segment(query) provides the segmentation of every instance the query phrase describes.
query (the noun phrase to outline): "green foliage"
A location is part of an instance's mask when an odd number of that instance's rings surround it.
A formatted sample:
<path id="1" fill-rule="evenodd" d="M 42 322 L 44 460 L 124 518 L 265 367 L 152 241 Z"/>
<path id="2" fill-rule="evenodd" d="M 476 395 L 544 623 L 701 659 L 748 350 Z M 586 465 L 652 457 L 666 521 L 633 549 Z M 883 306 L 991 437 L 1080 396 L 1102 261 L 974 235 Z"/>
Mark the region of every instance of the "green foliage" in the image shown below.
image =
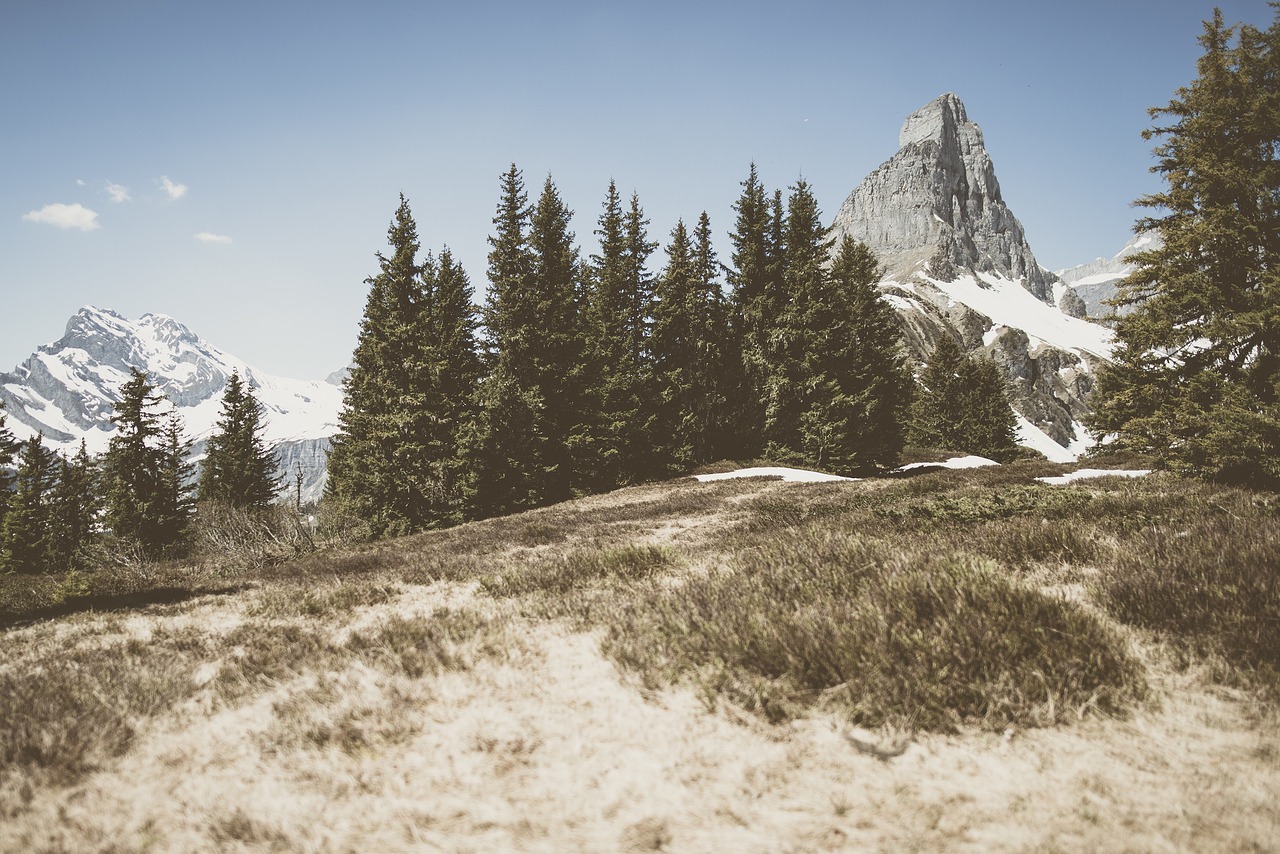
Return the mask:
<path id="1" fill-rule="evenodd" d="M 236 508 L 263 510 L 273 501 L 279 486 L 278 466 L 274 453 L 266 447 L 261 434 L 266 427 L 262 420 L 263 408 L 247 385 L 240 378 L 238 372 L 233 372 L 225 387 L 220 418 L 208 442 L 198 490 L 199 500 L 223 503 Z"/>
<path id="2" fill-rule="evenodd" d="M 14 473 L 11 468 L 19 447 L 19 443 L 6 425 L 6 416 L 4 402 L 0 400 L 0 525 L 3 525 L 4 519 L 8 509 L 14 484 Z"/>
<path id="3" fill-rule="evenodd" d="M 374 536 L 404 533 L 457 522 L 466 515 L 460 447 L 481 369 L 476 343 L 469 279 L 446 248 L 438 260 L 429 253 L 420 264 L 417 228 L 403 194 L 388 233 L 392 256 L 377 255 L 381 272 L 368 280 L 370 291 L 349 378 L 344 383 L 344 407 L 340 417 L 342 432 L 334 438 L 329 463 L 329 495 L 368 521 Z"/>
<path id="4" fill-rule="evenodd" d="M 1280 11 L 1270 29 L 1226 27 L 1217 9 L 1199 39 L 1205 54 L 1197 61 L 1197 77 L 1164 107 L 1150 109 L 1152 118 L 1165 120 L 1143 132 L 1146 139 L 1160 138 L 1153 170 L 1166 180 L 1167 190 L 1140 198 L 1136 203 L 1158 211 L 1135 226 L 1159 231 L 1164 245 L 1133 256 L 1137 269 L 1123 282 L 1117 304 L 1133 306 L 1133 312 L 1116 320 L 1118 347 L 1115 363 L 1100 373 L 1090 427 L 1097 435 L 1113 435 L 1121 446 L 1153 455 L 1161 467 L 1222 481 L 1274 486 L 1280 483 L 1280 248 L 1280 74 Z"/>
<path id="5" fill-rule="evenodd" d="M 469 493 L 475 514 L 483 516 L 512 512 L 568 498 L 581 478 L 577 456 L 578 447 L 590 443 L 584 392 L 584 337 L 581 329 L 578 254 L 568 227 L 571 217 L 549 176 L 536 206 L 529 210 L 520 173 L 514 165 L 504 176 L 489 259 L 490 289 L 484 313 L 489 352 L 488 372 L 477 394 L 475 424 L 466 441 Z"/>
<path id="6" fill-rule="evenodd" d="M 728 328 L 726 307 L 717 280 L 717 262 L 710 241 L 710 221 L 704 211 L 692 240 L 682 220 L 677 223 L 666 250 L 667 262 L 656 283 L 650 350 L 653 367 L 653 403 L 655 423 L 651 438 L 658 467 L 669 472 L 686 472 L 717 457 L 723 444 L 719 433 L 730 429 L 726 419 L 732 380 L 726 343 Z"/>
<path id="7" fill-rule="evenodd" d="M 992 361 L 977 357 L 966 357 L 955 340 L 945 332 L 938 339 L 920 378 L 922 388 L 917 390 L 911 414 L 910 432 L 912 441 L 917 444 L 952 449 L 1001 461 L 1011 460 L 1018 453 L 1015 438 L 1016 417 L 1011 409 L 1005 381 Z"/>
<path id="8" fill-rule="evenodd" d="M 586 286 L 584 316 L 585 332 L 584 375 L 587 385 L 586 441 L 579 444 L 584 470 L 579 482 L 586 491 L 603 491 L 640 480 L 651 474 L 652 414 L 648 324 L 653 298 L 653 282 L 644 265 L 654 247 L 644 234 L 647 223 L 634 194 L 628 211 L 624 213 L 614 181 L 610 182 L 596 232 L 600 240 L 600 254 L 592 255 L 585 273 Z"/>
<path id="9" fill-rule="evenodd" d="M 41 572 L 47 570 L 52 550 L 51 497 L 57 476 L 56 455 L 43 447 L 43 435 L 36 435 L 22 443 L 18 461 L 16 488 L 0 529 L 0 569 L 23 573 Z"/>
<path id="10" fill-rule="evenodd" d="M 156 557 L 163 553 L 180 551 L 184 547 L 192 508 L 189 485 L 191 470 L 185 460 L 190 445 L 181 439 L 181 426 L 175 414 L 164 419 L 159 411 L 162 399 L 146 375 L 134 367 L 129 381 L 125 383 L 112 420 L 117 429 L 102 460 L 102 494 L 104 505 L 103 524 L 117 541 L 139 549 L 145 556 Z"/>
<path id="11" fill-rule="evenodd" d="M 51 498 L 51 515 L 50 566 L 55 569 L 72 570 L 87 568 L 91 564 L 90 555 L 100 533 L 98 519 L 101 506 L 96 465 L 89 457 L 83 439 L 76 455 L 72 460 L 60 459 Z"/>

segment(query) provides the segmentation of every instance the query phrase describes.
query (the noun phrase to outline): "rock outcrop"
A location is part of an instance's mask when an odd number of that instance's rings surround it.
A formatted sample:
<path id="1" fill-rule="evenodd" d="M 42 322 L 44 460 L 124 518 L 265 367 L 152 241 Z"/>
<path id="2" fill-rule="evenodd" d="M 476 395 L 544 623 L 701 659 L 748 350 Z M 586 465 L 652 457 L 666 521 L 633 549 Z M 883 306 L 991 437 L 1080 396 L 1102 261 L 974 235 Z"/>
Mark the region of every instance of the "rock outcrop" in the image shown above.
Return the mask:
<path id="1" fill-rule="evenodd" d="M 937 273 L 986 272 L 1017 280 L 1040 299 L 1051 299 L 1054 276 L 1037 265 L 1020 223 L 1005 204 L 979 125 L 970 120 L 959 97 L 947 92 L 906 118 L 899 135 L 899 152 L 872 173 L 849 195 L 835 216 L 833 228 L 837 237 L 847 234 L 868 244 L 887 266 L 890 277 L 908 276 L 930 261 Z"/>
<path id="2" fill-rule="evenodd" d="M 831 229 L 838 240 L 846 234 L 869 245 L 887 267 L 881 290 L 904 318 L 907 344 L 915 361 L 923 363 L 941 334 L 951 336 L 970 352 L 984 352 L 1006 372 L 1014 408 L 1022 418 L 1023 441 L 1061 459 L 1073 458 L 1086 444 L 1080 422 L 1087 413 L 1093 368 L 1110 357 L 1110 332 L 1084 319 L 1086 300 L 1037 263 L 1020 223 L 1005 203 L 981 131 L 957 96 L 948 92 L 906 118 L 899 135 L 899 151 L 862 181 L 838 210 Z"/>

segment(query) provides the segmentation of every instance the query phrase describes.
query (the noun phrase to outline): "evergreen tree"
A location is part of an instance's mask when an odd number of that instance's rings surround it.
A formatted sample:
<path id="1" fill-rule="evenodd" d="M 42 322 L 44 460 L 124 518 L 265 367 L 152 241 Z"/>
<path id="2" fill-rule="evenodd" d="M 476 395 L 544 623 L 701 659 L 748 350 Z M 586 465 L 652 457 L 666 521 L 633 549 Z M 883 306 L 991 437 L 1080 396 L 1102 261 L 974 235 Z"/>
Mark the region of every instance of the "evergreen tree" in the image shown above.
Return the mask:
<path id="1" fill-rule="evenodd" d="M 4 522 L 14 485 L 14 474 L 12 467 L 19 445 L 15 437 L 6 425 L 6 417 L 4 401 L 0 401 L 0 526 Z"/>
<path id="2" fill-rule="evenodd" d="M 371 287 L 350 374 L 344 385 L 344 409 L 340 416 L 343 432 L 333 439 L 328 491 L 367 521 L 374 536 L 395 535 L 457 522 L 464 516 L 465 497 L 460 482 L 460 441 L 480 372 L 469 279 L 446 248 L 438 261 L 429 253 L 419 262 L 419 238 L 408 202 L 403 195 L 388 233 L 391 257 L 378 253 L 379 273 L 366 281 Z"/>
<path id="3" fill-rule="evenodd" d="M 780 271 L 781 287 L 768 302 L 775 324 L 767 339 L 763 389 L 765 409 L 763 431 L 767 454 L 781 459 L 802 458 L 801 417 L 812 406 L 822 361 L 831 355 L 817 351 L 825 332 L 824 325 L 836 320 L 829 312 L 833 298 L 830 276 L 824 266 L 830 250 L 830 242 L 815 198 L 807 182 L 800 180 L 793 188 L 789 198 L 782 237 L 782 252 L 773 266 Z"/>
<path id="4" fill-rule="evenodd" d="M 602 491 L 643 479 L 651 471 L 651 429 L 654 413 L 651 405 L 648 336 L 654 282 L 645 265 L 655 246 L 647 240 L 645 219 L 635 193 L 625 214 L 614 181 L 610 182 L 596 232 L 600 240 L 600 253 L 591 257 L 587 273 L 585 377 L 589 388 L 589 411 L 584 422 L 590 433 L 583 464 L 590 468 L 582 484 L 589 491 Z"/>
<path id="5" fill-rule="evenodd" d="M 763 443 L 762 427 L 764 418 L 763 397 L 769 359 L 769 340 L 777 315 L 775 278 L 777 271 L 778 243 L 778 218 L 771 215 L 768 197 L 759 179 L 756 167 L 752 162 L 747 179 L 741 183 L 743 191 L 733 208 L 736 213 L 734 230 L 730 236 L 733 248 L 728 276 L 732 300 L 732 345 L 740 356 L 740 368 L 733 380 L 733 393 L 729 405 L 739 429 L 735 433 L 738 440 L 730 450 L 733 457 L 746 458 L 758 455 Z"/>
<path id="6" fill-rule="evenodd" d="M 241 509 L 263 510 L 273 501 L 280 486 L 277 461 L 274 452 L 266 447 L 262 435 L 265 425 L 262 419 L 263 408 L 249 387 L 234 371 L 227 382 L 221 404 L 221 415 L 208 442 L 199 485 L 199 500 L 217 502 Z"/>
<path id="7" fill-rule="evenodd" d="M 0 529 L 0 568 L 13 572 L 28 573 L 47 571 L 49 567 L 52 533 L 50 507 L 50 499 L 56 476 L 56 455 L 43 447 L 43 434 L 32 437 L 21 445 L 16 476 L 16 487 L 9 510 Z"/>
<path id="8" fill-rule="evenodd" d="M 704 309 L 702 329 L 694 331 L 702 346 L 700 361 L 705 378 L 697 419 L 695 460 L 701 464 L 730 456 L 733 444 L 729 437 L 736 428 L 732 420 L 731 402 L 741 367 L 741 353 L 735 346 L 731 328 L 729 306 L 720 284 L 721 266 L 711 240 L 712 235 L 709 217 L 703 210 L 693 232 L 693 258 L 695 278 Z"/>
<path id="9" fill-rule="evenodd" d="M 912 379 L 905 362 L 901 344 L 901 321 L 895 310 L 882 299 L 877 285 L 883 270 L 869 247 L 846 236 L 840 245 L 822 288 L 802 309 L 806 316 L 802 327 L 811 330 L 812 341 L 804 356 L 810 391 L 800 418 L 800 450 L 804 459 L 817 466 L 851 472 L 870 471 L 896 463 L 904 441 L 904 423 Z"/>
<path id="10" fill-rule="evenodd" d="M 190 511 L 189 469 L 185 461 L 186 443 L 180 439 L 181 427 L 176 414 L 165 420 L 160 410 L 163 399 L 145 374 L 132 367 L 130 380 L 122 386 L 112 419 L 117 428 L 102 459 L 102 491 L 105 527 L 119 540 L 137 545 L 146 556 L 153 557 L 182 547 Z"/>
<path id="11" fill-rule="evenodd" d="M 1165 468 L 1220 480 L 1274 485 L 1280 482 L 1280 202 L 1280 9 L 1266 32 L 1248 25 L 1227 27 L 1219 10 L 1204 25 L 1196 80 L 1176 93 L 1167 106 L 1150 110 L 1153 119 L 1165 119 L 1143 133 L 1146 139 L 1160 138 L 1153 171 L 1164 177 L 1168 189 L 1137 200 L 1158 213 L 1135 224 L 1137 230 L 1158 229 L 1164 245 L 1132 257 L 1137 269 L 1123 282 L 1117 302 L 1135 309 L 1116 323 L 1118 346 L 1114 364 L 1101 371 L 1093 401 L 1095 413 L 1090 425 L 1095 435 L 1115 437 L 1119 445 L 1153 454 Z"/>
<path id="12" fill-rule="evenodd" d="M 87 562 L 86 552 L 97 536 L 97 518 L 100 506 L 95 465 L 87 453 L 86 445 L 83 439 L 75 456 L 70 459 L 60 458 L 57 468 L 57 474 L 51 497 L 51 547 L 50 564 L 53 568 L 73 570 L 84 568 Z"/>
<path id="13" fill-rule="evenodd" d="M 581 476 L 578 456 L 588 442 L 584 429 L 584 344 L 581 320 L 578 256 L 568 224 L 571 217 L 549 176 L 536 206 L 529 209 L 520 171 L 513 165 L 503 177 L 489 259 L 490 291 L 484 314 L 488 341 L 488 373 L 477 394 L 475 423 L 466 442 L 471 500 L 476 516 L 503 514 L 569 498 Z"/>
<path id="14" fill-rule="evenodd" d="M 673 231 L 666 251 L 667 263 L 657 281 L 653 331 L 651 343 L 654 368 L 655 428 L 653 432 L 654 454 L 659 464 L 671 472 L 687 471 L 698 462 L 707 441 L 706 398 L 709 392 L 706 386 L 703 340 L 707 325 L 707 308 L 700 288 L 699 273 L 693 245 L 681 219 Z"/>
<path id="15" fill-rule="evenodd" d="M 911 431 L 913 441 L 918 444 L 979 455 L 1001 461 L 1010 459 L 1017 451 L 1015 436 L 1016 418 L 1010 406 L 1006 385 L 997 367 L 990 360 L 966 357 L 955 340 L 946 333 L 940 336 L 921 376 L 921 387 L 913 405 Z"/>

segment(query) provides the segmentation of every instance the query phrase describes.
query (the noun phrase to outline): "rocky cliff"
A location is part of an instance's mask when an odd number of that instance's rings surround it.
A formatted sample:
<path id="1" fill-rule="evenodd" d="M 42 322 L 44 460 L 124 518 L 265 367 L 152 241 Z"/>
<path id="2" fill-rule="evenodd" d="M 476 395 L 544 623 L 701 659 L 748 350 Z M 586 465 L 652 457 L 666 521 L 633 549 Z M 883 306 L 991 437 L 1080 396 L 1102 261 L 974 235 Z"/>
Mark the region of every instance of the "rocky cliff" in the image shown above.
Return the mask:
<path id="1" fill-rule="evenodd" d="M 836 239 L 849 235 L 868 244 L 887 266 L 881 288 L 905 319 L 907 343 L 916 361 L 924 361 L 940 334 L 950 335 L 971 351 L 983 351 L 1007 372 L 1014 406 L 1020 417 L 1021 440 L 1055 459 L 1073 458 L 1087 443 L 1080 421 L 1087 412 L 1093 369 L 1110 356 L 1110 332 L 1084 319 L 1085 307 L 1078 294 L 1037 263 L 1019 221 L 1005 203 L 981 131 L 957 96 L 948 92 L 907 117 L 899 134 L 899 151 L 862 181 L 839 208 L 831 228 Z"/>

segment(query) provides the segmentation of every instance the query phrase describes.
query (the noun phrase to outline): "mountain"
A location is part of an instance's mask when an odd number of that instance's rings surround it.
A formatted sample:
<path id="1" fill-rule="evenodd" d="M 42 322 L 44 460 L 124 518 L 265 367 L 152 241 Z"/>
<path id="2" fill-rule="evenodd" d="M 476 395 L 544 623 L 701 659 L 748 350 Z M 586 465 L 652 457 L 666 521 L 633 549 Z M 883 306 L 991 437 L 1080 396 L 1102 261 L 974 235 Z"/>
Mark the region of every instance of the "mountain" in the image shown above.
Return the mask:
<path id="1" fill-rule="evenodd" d="M 208 343 L 178 321 L 164 315 L 146 314 L 134 322 L 108 310 L 86 306 L 69 319 L 63 337 L 41 347 L 10 373 L 0 373 L 0 397 L 6 405 L 8 425 L 20 439 L 41 431 L 48 446 L 73 454 L 83 438 L 91 455 L 105 451 L 114 427 L 109 420 L 132 367 L 145 370 L 183 420 L 186 435 L 195 440 L 194 455 L 198 461 L 219 415 L 224 384 L 233 371 L 239 372 L 264 407 L 265 439 L 281 460 L 282 488 L 292 492 L 298 467 L 303 471 L 303 500 L 316 499 L 322 494 L 329 437 L 338 431 L 337 416 L 342 404 L 342 388 L 329 382 L 286 379 L 266 374 Z"/>
<path id="2" fill-rule="evenodd" d="M 1098 258 L 1093 261 L 1057 272 L 1058 278 L 1081 298 L 1090 317 L 1104 317 L 1113 312 L 1112 308 L 1103 302 L 1115 296 L 1119 283 L 1136 268 L 1129 258 L 1135 253 L 1156 248 L 1163 244 L 1158 231 L 1145 231 L 1137 234 L 1112 258 Z M 1133 309 L 1126 305 L 1115 312 L 1119 314 L 1126 314 Z"/>
<path id="3" fill-rule="evenodd" d="M 1074 459 L 1090 442 L 1080 422 L 1087 413 L 1094 369 L 1111 357 L 1112 334 L 1108 328 L 1084 319 L 1085 307 L 1076 292 L 1036 262 L 1020 222 L 1006 205 L 981 131 L 956 95 L 947 92 L 907 117 L 900 131 L 898 152 L 864 179 L 839 208 L 831 228 L 838 242 L 845 234 L 869 244 L 887 266 L 880 289 L 905 319 L 907 343 L 915 360 L 924 361 L 939 335 L 950 334 L 969 351 L 988 354 L 1009 377 L 1012 403 L 1019 417 L 1019 441 L 1056 460 Z"/>

